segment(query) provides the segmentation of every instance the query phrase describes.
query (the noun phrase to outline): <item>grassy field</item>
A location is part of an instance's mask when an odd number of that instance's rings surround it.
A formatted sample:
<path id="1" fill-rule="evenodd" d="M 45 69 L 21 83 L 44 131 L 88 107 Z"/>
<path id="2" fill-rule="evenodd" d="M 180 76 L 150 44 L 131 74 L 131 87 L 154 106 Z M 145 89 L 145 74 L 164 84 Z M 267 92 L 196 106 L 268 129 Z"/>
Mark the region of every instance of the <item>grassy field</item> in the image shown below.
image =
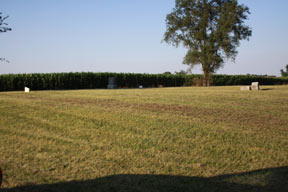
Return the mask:
<path id="1" fill-rule="evenodd" d="M 147 89 L 93 90 L 19 92 L 0 92 L 0 165 L 4 174 L 2 188 L 3 192 L 22 191 L 132 191 L 269 191 L 288 191 L 288 86 L 272 86 L 262 87 L 262 91 L 251 92 L 241 91 L 236 87 L 198 87 Z"/>

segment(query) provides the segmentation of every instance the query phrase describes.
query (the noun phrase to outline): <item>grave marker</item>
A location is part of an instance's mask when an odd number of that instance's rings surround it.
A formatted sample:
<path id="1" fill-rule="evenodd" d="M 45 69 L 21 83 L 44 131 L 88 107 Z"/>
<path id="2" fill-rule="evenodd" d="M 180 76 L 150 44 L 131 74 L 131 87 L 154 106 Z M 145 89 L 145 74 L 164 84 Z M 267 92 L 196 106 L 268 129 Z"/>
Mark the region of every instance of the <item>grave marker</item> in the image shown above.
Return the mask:
<path id="1" fill-rule="evenodd" d="M 117 88 L 116 79 L 115 77 L 110 77 L 109 76 L 108 81 L 107 89 L 116 89 Z"/>
<path id="2" fill-rule="evenodd" d="M 24 92 L 30 92 L 30 88 L 26 87 L 24 88 Z"/>
<path id="3" fill-rule="evenodd" d="M 244 86 L 239 88 L 241 89 L 239 90 L 244 91 L 250 91 L 251 90 L 251 86 Z"/>
<path id="4" fill-rule="evenodd" d="M 259 83 L 260 82 L 252 82 L 251 87 L 252 90 L 258 90 L 256 91 L 260 90 Z"/>

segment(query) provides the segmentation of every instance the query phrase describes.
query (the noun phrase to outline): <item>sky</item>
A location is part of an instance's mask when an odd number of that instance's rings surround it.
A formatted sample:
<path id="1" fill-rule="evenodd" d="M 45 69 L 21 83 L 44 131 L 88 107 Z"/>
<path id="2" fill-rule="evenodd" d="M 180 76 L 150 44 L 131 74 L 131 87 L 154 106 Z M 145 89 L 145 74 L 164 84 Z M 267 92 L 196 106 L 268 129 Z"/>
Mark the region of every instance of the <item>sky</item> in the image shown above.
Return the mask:
<path id="1" fill-rule="evenodd" d="M 168 71 L 173 72 L 188 69 L 187 65 L 181 64 L 188 49 L 181 47 L 176 48 L 161 41 L 166 30 L 165 17 L 171 12 L 175 5 L 175 0 L 50 0 L 0 0 L 0 12 L 10 16 L 6 21 L 13 30 L 0 35 L 0 57 L 5 57 L 9 62 L 0 62 L 0 74 L 17 73 L 81 72 L 118 72 L 141 73 L 162 73 Z M 238 49 L 239 53 L 234 62 L 226 61 L 224 67 L 217 71 L 217 74 L 246 74 L 273 75 L 280 76 L 280 69 L 283 69 L 288 62 L 288 0 L 239 0 L 239 3 L 249 6 L 251 14 L 246 22 L 252 29 L 253 33 L 249 41 L 242 41 Z M 196 66 L 191 73 L 202 73 L 201 68 Z"/>

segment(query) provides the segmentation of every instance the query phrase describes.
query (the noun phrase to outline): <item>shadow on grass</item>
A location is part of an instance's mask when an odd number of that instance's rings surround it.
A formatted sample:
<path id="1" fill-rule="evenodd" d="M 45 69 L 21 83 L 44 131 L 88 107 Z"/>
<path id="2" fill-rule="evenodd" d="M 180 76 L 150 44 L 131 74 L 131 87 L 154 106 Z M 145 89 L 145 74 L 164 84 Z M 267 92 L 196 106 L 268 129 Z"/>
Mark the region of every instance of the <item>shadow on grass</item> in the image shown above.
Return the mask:
<path id="1" fill-rule="evenodd" d="M 259 90 L 264 91 L 274 90 L 272 89 L 274 88 L 262 88 Z"/>
<path id="2" fill-rule="evenodd" d="M 6 189 L 2 189 L 1 191 L 6 192 L 23 191 L 36 192 L 40 191 L 47 192 L 64 192 L 81 191 L 89 192 L 96 191 L 114 192 L 118 191 L 125 192 L 166 192 L 179 191 L 184 192 L 193 191 L 206 192 L 239 191 L 252 192 L 257 191 L 266 192 L 270 191 L 281 192 L 288 192 L 288 167 L 280 167 L 278 168 L 272 168 L 236 174 L 226 175 L 222 175 L 214 177 L 205 178 L 201 177 L 170 176 L 168 175 L 114 175 L 91 180 L 75 181 L 52 184 L 29 185 Z"/>

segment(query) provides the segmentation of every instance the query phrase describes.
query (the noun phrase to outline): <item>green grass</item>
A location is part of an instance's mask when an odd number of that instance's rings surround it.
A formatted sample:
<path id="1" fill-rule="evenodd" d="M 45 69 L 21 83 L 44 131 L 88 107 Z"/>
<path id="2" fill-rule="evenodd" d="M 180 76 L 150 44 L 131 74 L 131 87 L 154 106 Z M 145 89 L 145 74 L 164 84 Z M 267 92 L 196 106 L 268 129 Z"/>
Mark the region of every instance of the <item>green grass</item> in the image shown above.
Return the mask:
<path id="1" fill-rule="evenodd" d="M 238 86 L 232 87 L 203 87 L 144 89 L 53 91 L 17 92 L 0 92 L 0 165 L 5 176 L 2 185 L 3 191 L 150 191 L 288 191 L 288 86 L 266 86 L 263 91 L 253 92 L 240 91 Z"/>

